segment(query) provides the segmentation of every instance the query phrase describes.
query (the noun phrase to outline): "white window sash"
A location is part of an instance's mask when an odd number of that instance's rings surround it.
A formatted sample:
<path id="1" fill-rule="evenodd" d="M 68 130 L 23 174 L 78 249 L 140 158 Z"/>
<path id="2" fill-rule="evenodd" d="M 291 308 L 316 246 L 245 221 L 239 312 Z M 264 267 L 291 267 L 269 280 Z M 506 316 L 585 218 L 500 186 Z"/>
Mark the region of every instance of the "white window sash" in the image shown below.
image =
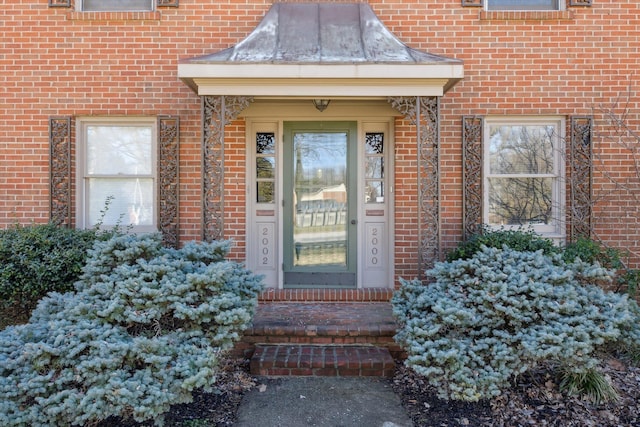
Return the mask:
<path id="1" fill-rule="evenodd" d="M 565 6 L 566 0 L 557 0 L 553 2 L 549 0 L 541 0 L 537 2 L 534 0 L 528 0 L 525 2 L 522 0 L 513 0 L 509 3 L 505 4 L 500 4 L 497 6 L 491 6 L 497 4 L 496 0 L 485 0 L 485 9 L 492 11 L 526 11 L 524 10 L 533 11 L 531 10 L 540 11 L 550 11 L 565 10 Z M 546 2 L 549 6 L 545 5 Z"/>
<path id="2" fill-rule="evenodd" d="M 564 118 L 555 116 L 545 117 L 534 117 L 526 116 L 520 117 L 505 116 L 501 117 L 489 117 L 484 119 L 484 146 L 483 167 L 484 185 L 483 222 L 490 227 L 498 229 L 513 229 L 530 228 L 541 235 L 558 240 L 564 239 L 565 233 L 565 218 L 564 159 L 564 138 L 565 122 Z M 489 154 L 490 128 L 494 126 L 529 126 L 554 126 L 556 133 L 553 146 L 553 173 L 516 173 L 502 174 L 490 173 L 490 158 Z M 552 179 L 552 220 L 551 224 L 498 225 L 489 223 L 489 188 L 488 181 L 492 178 L 499 178 L 510 179 L 527 178 Z"/>
<path id="3" fill-rule="evenodd" d="M 134 206 L 126 213 L 117 207 L 123 207 L 124 199 L 117 196 L 104 219 L 103 228 L 109 229 L 116 225 L 120 226 L 123 231 L 140 232 L 157 232 L 158 212 L 157 140 L 156 118 L 104 118 L 88 117 L 77 119 L 77 144 L 76 151 L 77 155 L 76 192 L 76 223 L 78 228 L 90 228 L 96 225 L 95 221 L 101 222 L 96 212 L 103 210 L 106 206 L 104 200 L 91 200 L 97 196 L 90 194 L 90 185 L 107 185 L 110 180 L 112 185 L 120 181 L 124 186 L 133 186 L 137 194 L 137 200 L 140 206 Z M 88 173 L 88 139 L 87 130 L 89 126 L 142 127 L 150 129 L 151 133 L 150 162 L 149 168 L 152 173 Z M 144 220 L 136 224 L 143 212 Z M 151 180 L 151 190 L 145 190 L 149 185 Z M 121 218 L 116 220 L 114 216 Z"/>

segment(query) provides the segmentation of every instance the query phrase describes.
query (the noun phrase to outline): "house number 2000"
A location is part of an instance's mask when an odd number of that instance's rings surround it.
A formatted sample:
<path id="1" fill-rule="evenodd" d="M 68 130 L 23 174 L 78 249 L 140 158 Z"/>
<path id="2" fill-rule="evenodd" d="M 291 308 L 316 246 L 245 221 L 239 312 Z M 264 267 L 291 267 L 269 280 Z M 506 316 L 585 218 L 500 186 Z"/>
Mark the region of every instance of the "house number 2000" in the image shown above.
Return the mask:
<path id="1" fill-rule="evenodd" d="M 370 242 L 371 246 L 370 252 L 371 256 L 370 258 L 370 262 L 373 266 L 378 264 L 378 257 L 377 257 L 379 250 L 378 228 L 372 228 L 371 231 L 371 238 Z"/>

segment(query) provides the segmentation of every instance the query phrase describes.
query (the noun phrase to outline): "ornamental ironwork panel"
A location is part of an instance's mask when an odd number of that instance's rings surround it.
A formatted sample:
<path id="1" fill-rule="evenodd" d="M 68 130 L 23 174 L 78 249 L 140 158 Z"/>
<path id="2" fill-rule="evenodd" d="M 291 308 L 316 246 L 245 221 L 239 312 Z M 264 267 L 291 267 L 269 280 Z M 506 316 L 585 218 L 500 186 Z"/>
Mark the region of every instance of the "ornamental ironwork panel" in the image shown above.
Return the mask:
<path id="1" fill-rule="evenodd" d="M 50 218 L 51 222 L 57 225 L 71 226 L 71 117 L 50 117 L 49 122 L 50 168 Z"/>
<path id="2" fill-rule="evenodd" d="M 593 153 L 592 144 L 593 118 L 588 116 L 572 116 L 570 122 L 570 167 L 571 191 L 570 238 L 573 242 L 580 237 L 590 237 L 591 232 L 592 184 Z"/>
<path id="3" fill-rule="evenodd" d="M 179 1 L 177 0 L 157 0 L 157 6 L 160 7 L 178 7 L 179 3 Z"/>
<path id="4" fill-rule="evenodd" d="M 71 7 L 71 0 L 49 0 L 48 5 L 50 7 Z"/>
<path id="5" fill-rule="evenodd" d="M 584 6 L 588 7 L 592 6 L 592 0 L 570 0 L 569 6 Z"/>
<path id="6" fill-rule="evenodd" d="M 163 241 L 165 245 L 177 248 L 179 239 L 179 117 L 175 116 L 158 116 L 159 156 L 158 166 L 159 184 L 159 199 L 158 203 L 159 221 L 159 229 L 163 236 Z"/>
<path id="7" fill-rule="evenodd" d="M 224 127 L 238 116 L 240 112 L 245 109 L 252 100 L 252 97 L 226 96 L 202 96 L 202 222 L 202 234 L 204 242 L 223 238 L 223 213 L 224 202 L 223 198 L 224 174 Z"/>
<path id="8" fill-rule="evenodd" d="M 440 258 L 440 202 L 439 179 L 439 97 L 395 97 L 388 99 L 393 107 L 411 121 L 416 127 L 418 150 L 418 180 L 419 192 L 418 196 L 419 249 L 419 261 L 420 277 L 424 277 L 425 271 L 433 266 Z"/>
<path id="9" fill-rule="evenodd" d="M 482 228 L 483 190 L 483 176 L 482 172 L 483 164 L 483 117 L 471 116 L 464 116 L 462 120 L 463 154 L 463 238 L 466 239 L 472 235 L 480 232 Z"/>

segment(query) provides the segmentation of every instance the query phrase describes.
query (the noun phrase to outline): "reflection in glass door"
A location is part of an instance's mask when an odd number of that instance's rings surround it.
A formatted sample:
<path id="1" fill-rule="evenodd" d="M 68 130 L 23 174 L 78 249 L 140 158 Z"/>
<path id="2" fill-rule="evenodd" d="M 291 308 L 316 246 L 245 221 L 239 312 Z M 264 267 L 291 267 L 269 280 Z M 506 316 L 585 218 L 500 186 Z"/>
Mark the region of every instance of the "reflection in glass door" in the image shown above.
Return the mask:
<path id="1" fill-rule="evenodd" d="M 284 184 L 285 202 L 284 230 L 285 246 L 285 286 L 320 286 L 355 287 L 355 214 L 354 204 L 355 200 L 355 174 L 351 172 L 350 164 L 355 160 L 355 144 L 350 140 L 355 137 L 355 123 L 313 123 L 294 122 L 285 124 L 285 180 Z"/>

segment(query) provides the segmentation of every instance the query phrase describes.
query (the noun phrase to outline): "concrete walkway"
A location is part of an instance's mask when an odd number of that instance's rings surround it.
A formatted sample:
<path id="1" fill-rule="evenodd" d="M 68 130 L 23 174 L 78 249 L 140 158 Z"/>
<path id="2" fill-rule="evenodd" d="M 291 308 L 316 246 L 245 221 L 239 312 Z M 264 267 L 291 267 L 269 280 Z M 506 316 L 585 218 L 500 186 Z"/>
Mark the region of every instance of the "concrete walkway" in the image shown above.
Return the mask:
<path id="1" fill-rule="evenodd" d="M 239 409 L 236 427 L 302 427 L 306 426 L 327 427 L 412 427 L 413 424 L 401 405 L 400 398 L 394 393 L 388 380 L 376 378 L 332 377 L 281 377 L 277 378 L 259 377 L 259 386 L 253 389 L 245 395 Z"/>

